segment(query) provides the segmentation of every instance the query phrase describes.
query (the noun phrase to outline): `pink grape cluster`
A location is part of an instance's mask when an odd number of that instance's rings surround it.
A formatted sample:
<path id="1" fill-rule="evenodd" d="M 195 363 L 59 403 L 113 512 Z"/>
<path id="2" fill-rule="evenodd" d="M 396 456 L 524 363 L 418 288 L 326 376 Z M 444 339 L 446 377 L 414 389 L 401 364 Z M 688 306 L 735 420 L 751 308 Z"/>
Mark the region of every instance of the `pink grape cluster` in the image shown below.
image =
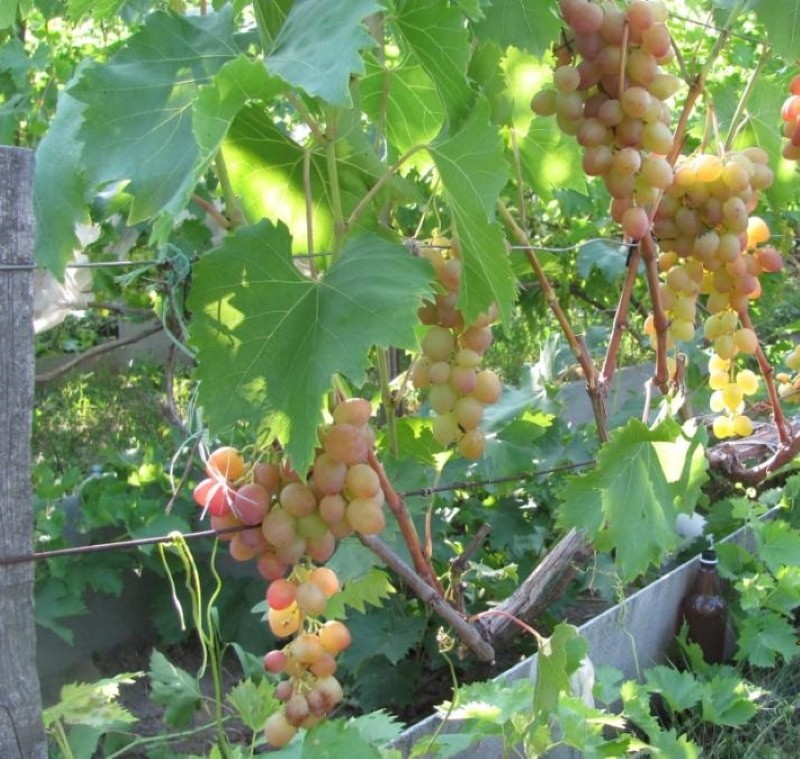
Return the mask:
<path id="1" fill-rule="evenodd" d="M 284 674 L 288 677 L 277 684 L 275 692 L 276 697 L 283 702 L 283 709 L 270 715 L 265 726 L 265 737 L 274 748 L 286 745 L 294 736 L 299 728 L 311 728 L 343 699 L 342 686 L 335 676 L 337 668 L 336 656 L 351 644 L 351 635 L 345 624 L 337 620 L 323 622 L 319 619 L 325 612 L 328 599 L 339 591 L 339 580 L 334 571 L 326 567 L 296 566 L 288 579 L 281 578 L 272 581 L 267 589 L 266 598 L 269 606 L 268 619 L 271 630 L 279 638 L 294 636 L 292 640 L 281 648 L 270 651 L 264 656 L 264 669 L 274 674 Z"/>
<path id="2" fill-rule="evenodd" d="M 670 111 L 665 102 L 679 90 L 681 80 L 661 69 L 675 57 L 666 23 L 667 11 L 663 3 L 633 0 L 623 10 L 610 3 L 593 3 L 588 0 L 558 0 L 561 14 L 567 26 L 564 43 L 556 51 L 557 65 L 553 73 L 553 86 L 536 93 L 531 102 L 532 111 L 541 116 L 555 115 L 561 132 L 574 136 L 583 149 L 582 165 L 587 176 L 600 176 L 612 198 L 611 214 L 631 239 L 641 239 L 650 229 L 650 210 L 673 180 L 673 168 L 667 156 L 674 148 L 674 139 L 670 124 Z"/>
<path id="3" fill-rule="evenodd" d="M 782 106 L 781 117 L 784 123 L 783 132 L 788 141 L 783 147 L 783 155 L 787 160 L 800 161 L 800 74 L 794 76 L 790 84 L 790 94 Z"/>
<path id="4" fill-rule="evenodd" d="M 385 528 L 385 494 L 379 475 L 369 462 L 374 445 L 374 434 L 369 424 L 372 408 L 367 400 L 355 398 L 340 402 L 333 411 L 333 422 L 320 433 L 321 446 L 305 479 L 285 462 L 247 462 L 237 449 L 227 446 L 216 449 L 206 460 L 206 477 L 194 488 L 194 499 L 210 516 L 213 529 L 253 527 L 219 535 L 220 540 L 228 542 L 231 556 L 238 561 L 255 560 L 259 573 L 270 582 L 266 593 L 269 626 L 276 638 L 293 638 L 284 648 L 267 654 L 263 663 L 268 671 L 289 676 L 276 687 L 276 696 L 285 702 L 283 710 L 271 716 L 265 728 L 268 741 L 276 747 L 286 744 L 300 727 L 311 727 L 342 700 L 342 689 L 335 677 L 335 657 L 351 643 L 346 625 L 335 620 L 322 621 L 330 597 L 339 590 L 339 580 L 331 569 L 314 564 L 324 564 L 333 555 L 338 540 L 356 531 L 373 536 Z"/>
<path id="5" fill-rule="evenodd" d="M 413 367 L 412 382 L 417 389 L 427 389 L 430 404 L 436 415 L 433 422 L 433 435 L 439 444 L 446 447 L 455 444 L 462 455 L 472 461 L 483 455 L 485 440 L 479 426 L 485 406 L 496 403 L 502 394 L 502 384 L 496 373 L 487 369 L 480 370 L 483 355 L 492 343 L 493 337 L 490 325 L 496 320 L 498 310 L 494 307 L 467 326 L 457 306 L 462 264 L 457 247 L 445 238 L 437 238 L 419 251 L 433 264 L 441 290 L 432 301 L 425 301 L 419 312 L 420 321 L 429 327 L 421 342 L 422 354 Z"/>

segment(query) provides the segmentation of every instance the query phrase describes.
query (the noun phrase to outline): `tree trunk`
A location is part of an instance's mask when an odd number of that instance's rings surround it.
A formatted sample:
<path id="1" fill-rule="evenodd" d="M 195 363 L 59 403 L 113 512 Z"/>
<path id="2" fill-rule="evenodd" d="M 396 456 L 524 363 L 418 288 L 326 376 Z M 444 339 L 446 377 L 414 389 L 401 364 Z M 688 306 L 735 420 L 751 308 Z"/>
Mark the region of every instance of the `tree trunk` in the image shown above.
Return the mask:
<path id="1" fill-rule="evenodd" d="M 31 552 L 33 516 L 30 480 L 30 456 L 34 369 L 32 294 L 33 234 L 32 194 L 33 154 L 28 150 L 0 147 L 0 558 Z M 4 759 L 38 759 L 47 755 L 35 654 L 35 627 L 33 611 L 33 564 L 0 565 L 0 756 Z"/>

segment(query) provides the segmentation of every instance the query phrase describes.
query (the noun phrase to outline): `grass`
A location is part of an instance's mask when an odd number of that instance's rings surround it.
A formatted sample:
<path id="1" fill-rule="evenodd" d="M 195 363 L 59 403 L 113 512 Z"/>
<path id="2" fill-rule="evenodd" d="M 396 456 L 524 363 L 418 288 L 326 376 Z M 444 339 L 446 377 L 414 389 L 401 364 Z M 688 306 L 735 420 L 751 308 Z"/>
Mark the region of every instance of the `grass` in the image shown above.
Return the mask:
<path id="1" fill-rule="evenodd" d="M 800 657 L 771 669 L 752 669 L 745 673 L 748 680 L 765 692 L 758 701 L 758 711 L 747 723 L 738 727 L 721 727 L 702 722 L 696 714 L 690 715 L 680 729 L 687 737 L 701 746 L 703 759 L 784 759 L 800 755 Z"/>
<path id="2" fill-rule="evenodd" d="M 107 368 L 86 372 L 74 371 L 62 379 L 36 387 L 32 439 L 32 453 L 35 464 L 45 461 L 58 473 L 74 467 L 87 472 L 92 464 L 118 456 L 122 452 L 147 446 L 158 446 L 170 455 L 180 443 L 167 418 L 164 373 L 163 367 L 135 363 L 124 374 Z M 189 392 L 188 379 L 175 380 L 180 403 L 185 402 Z"/>

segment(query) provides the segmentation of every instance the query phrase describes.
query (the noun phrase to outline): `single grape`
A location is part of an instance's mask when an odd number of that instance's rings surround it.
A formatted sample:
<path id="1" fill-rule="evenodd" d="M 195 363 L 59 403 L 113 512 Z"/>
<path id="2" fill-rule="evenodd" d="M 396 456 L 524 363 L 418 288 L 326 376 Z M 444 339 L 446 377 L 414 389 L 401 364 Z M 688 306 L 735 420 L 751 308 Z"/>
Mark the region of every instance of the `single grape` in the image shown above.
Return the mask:
<path id="1" fill-rule="evenodd" d="M 334 656 L 350 646 L 352 640 L 351 635 L 347 627 L 343 622 L 336 620 L 330 620 L 321 627 L 318 634 L 320 642 L 324 648 Z"/>
<path id="2" fill-rule="evenodd" d="M 381 489 L 380 479 L 377 473 L 372 467 L 367 464 L 356 464 L 349 468 L 346 473 L 345 484 L 347 492 L 354 498 L 370 498 L 376 496 Z"/>
<path id="3" fill-rule="evenodd" d="M 287 745 L 294 737 L 297 732 L 297 727 L 291 724 L 282 712 L 275 712 L 266 720 L 264 731 L 267 742 L 274 748 L 280 748 Z"/>
<path id="4" fill-rule="evenodd" d="M 327 431 L 323 440 L 325 451 L 336 460 L 348 465 L 365 462 L 369 452 L 362 433 L 362 428 L 348 423 L 338 423 L 331 426 Z"/>
<path id="5" fill-rule="evenodd" d="M 477 460 L 482 456 L 485 445 L 485 440 L 483 434 L 478 430 L 468 430 L 458 443 L 458 450 L 464 457 L 470 460 Z"/>
<path id="6" fill-rule="evenodd" d="M 340 588 L 339 580 L 334 570 L 327 567 L 317 567 L 309 574 L 309 581 L 317 585 L 323 592 L 327 598 L 332 597 Z"/>
<path id="7" fill-rule="evenodd" d="M 286 666 L 286 655 L 281 650 L 273 650 L 264 655 L 263 664 L 265 671 L 275 674 L 283 672 Z"/>
<path id="8" fill-rule="evenodd" d="M 243 523 L 250 525 L 260 524 L 269 511 L 270 505 L 270 493 L 262 486 L 255 482 L 242 485 L 236 493 L 233 503 L 233 508 Z"/>
<path id="9" fill-rule="evenodd" d="M 307 581 L 300 584 L 296 590 L 296 602 L 299 609 L 303 615 L 314 616 L 318 616 L 324 613 L 327 604 L 327 600 L 325 594 L 321 588 L 313 582 Z"/>
<path id="10" fill-rule="evenodd" d="M 295 601 L 297 587 L 295 583 L 285 579 L 276 579 L 268 587 L 266 593 L 266 600 L 270 607 L 278 610 L 282 610 L 291 606 Z"/>
<path id="11" fill-rule="evenodd" d="M 273 634 L 277 637 L 282 638 L 291 636 L 299 629 L 301 621 L 301 615 L 298 604 L 294 603 L 285 609 L 278 610 L 270 608 L 268 612 L 268 623 Z"/>
<path id="12" fill-rule="evenodd" d="M 381 533 L 385 527 L 385 517 L 383 513 L 382 508 L 371 499 L 354 499 L 348 504 L 346 514 L 347 520 L 354 530 L 363 534 L 369 535 Z"/>
<path id="13" fill-rule="evenodd" d="M 343 490 L 347 469 L 347 465 L 336 459 L 328 453 L 324 452 L 318 455 L 313 465 L 312 476 L 313 484 L 316 489 L 324 495 L 333 495 L 339 493 Z"/>
<path id="14" fill-rule="evenodd" d="M 228 446 L 224 446 L 217 449 L 209 455 L 206 465 L 206 470 L 209 476 L 218 478 L 221 477 L 232 482 L 238 480 L 244 473 L 244 459 L 236 448 Z"/>

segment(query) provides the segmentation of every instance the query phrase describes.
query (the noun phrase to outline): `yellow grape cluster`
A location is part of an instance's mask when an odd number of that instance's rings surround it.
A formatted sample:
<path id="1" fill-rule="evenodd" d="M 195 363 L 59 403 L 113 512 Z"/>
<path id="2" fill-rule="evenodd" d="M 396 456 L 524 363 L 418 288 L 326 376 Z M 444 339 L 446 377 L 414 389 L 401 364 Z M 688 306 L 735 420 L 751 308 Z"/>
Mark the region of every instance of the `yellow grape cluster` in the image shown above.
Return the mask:
<path id="1" fill-rule="evenodd" d="M 574 136 L 583 149 L 582 166 L 587 175 L 601 177 L 612 199 L 611 214 L 631 239 L 642 238 L 650 228 L 649 211 L 673 180 L 673 169 L 667 157 L 674 145 L 669 108 L 664 103 L 679 90 L 680 80 L 660 68 L 674 59 L 670 34 L 666 25 L 667 11 L 663 3 L 634 0 L 621 9 L 610 3 L 593 3 L 586 0 L 558 0 L 561 14 L 567 26 L 564 44 L 556 50 L 556 67 L 553 73 L 553 86 L 536 93 L 531 102 L 532 111 L 541 116 L 555 115 L 561 132 Z"/>
<path id="2" fill-rule="evenodd" d="M 228 542 L 231 556 L 238 561 L 255 560 L 259 573 L 270 583 L 266 593 L 269 627 L 277 638 L 294 637 L 283 649 L 268 653 L 263 662 L 267 671 L 289 675 L 277 686 L 276 696 L 285 702 L 284 709 L 271 717 L 265 728 L 268 741 L 276 748 L 289 742 L 299 727 L 310 727 L 342 700 L 342 689 L 335 677 L 335 658 L 351 641 L 345 624 L 334 620 L 323 622 L 328 600 L 340 587 L 334 571 L 322 566 L 333 555 L 338 540 L 356 531 L 371 536 L 385 529 L 384 492 L 380 477 L 369 461 L 374 445 L 374 434 L 370 426 L 371 407 L 367 400 L 355 398 L 340 402 L 333 411 L 331 424 L 320 432 L 321 445 L 305 478 L 284 461 L 246 461 L 238 449 L 227 446 L 214 450 L 206 462 L 206 477 L 195 487 L 193 498 L 210 516 L 213 529 L 250 528 L 221 534 L 218 539 Z"/>
<path id="3" fill-rule="evenodd" d="M 790 403 L 796 403 L 800 402 L 800 345 L 796 345 L 786 356 L 784 360 L 787 367 L 791 370 L 791 374 L 783 372 L 776 374 L 777 388 L 780 397 Z"/>
<path id="4" fill-rule="evenodd" d="M 344 699 L 342 686 L 335 676 L 337 665 L 336 657 L 351 644 L 351 635 L 345 624 L 338 620 L 320 621 L 328 601 L 340 588 L 338 577 L 330 568 L 298 565 L 287 579 L 281 578 L 272 581 L 267 590 L 269 626 L 277 637 L 295 636 L 282 648 L 269 651 L 264 658 L 265 671 L 288 676 L 276 685 L 275 695 L 283 704 L 283 709 L 271 715 L 265 725 L 265 736 L 272 747 L 280 747 L 287 744 L 294 736 L 299 728 L 311 728 Z"/>
<path id="5" fill-rule="evenodd" d="M 486 405 L 496 403 L 502 392 L 502 382 L 493 371 L 480 368 L 483 355 L 493 342 L 491 326 L 497 315 L 495 306 L 468 326 L 456 305 L 461 274 L 461 261 L 457 247 L 445 238 L 435 238 L 430 245 L 421 248 L 420 253 L 432 263 L 441 289 L 433 301 L 425 301 L 419 312 L 420 321 L 429 327 L 421 341 L 422 355 L 415 363 L 412 372 L 412 381 L 416 389 L 427 389 L 429 402 L 436 415 L 433 422 L 433 435 L 439 444 L 446 447 L 455 444 L 465 459 L 476 460 L 483 454 L 485 442 L 483 434 L 478 428 Z"/>
<path id="6" fill-rule="evenodd" d="M 713 391 L 710 400 L 710 407 L 713 412 L 720 414 L 713 422 L 713 433 L 720 439 L 736 436 L 749 436 L 753 430 L 753 424 L 750 418 L 744 414 L 745 397 L 753 395 L 758 391 L 759 383 L 757 375 L 749 369 L 737 370 L 731 359 L 724 359 L 713 353 L 709 361 L 709 384 Z"/>
<path id="7" fill-rule="evenodd" d="M 758 204 L 759 193 L 771 185 L 774 175 L 767 165 L 767 154 L 762 148 L 749 148 L 721 156 L 704 154 L 681 158 L 676 165 L 673 183 L 667 188 L 654 217 L 653 232 L 659 244 L 659 268 L 664 278 L 660 286 L 660 302 L 669 320 L 668 347 L 694 339 L 698 300 L 702 294 L 708 314 L 703 326 L 704 337 L 712 344 L 712 409 L 726 413 L 714 426 L 719 437 L 748 434 L 752 427 L 742 416 L 739 397 L 758 390 L 748 378 L 743 387 L 750 390 L 739 393 L 733 361 L 739 354 L 754 355 L 759 342 L 754 331 L 741 322 L 749 309 L 749 302 L 761 294 L 760 274 L 779 271 L 783 264 L 780 252 L 766 244 L 771 234 L 763 219 L 750 215 Z M 645 331 L 656 339 L 652 316 L 645 322 Z M 720 393 L 724 393 L 727 401 L 723 404 Z M 723 387 L 723 367 L 727 381 Z"/>

